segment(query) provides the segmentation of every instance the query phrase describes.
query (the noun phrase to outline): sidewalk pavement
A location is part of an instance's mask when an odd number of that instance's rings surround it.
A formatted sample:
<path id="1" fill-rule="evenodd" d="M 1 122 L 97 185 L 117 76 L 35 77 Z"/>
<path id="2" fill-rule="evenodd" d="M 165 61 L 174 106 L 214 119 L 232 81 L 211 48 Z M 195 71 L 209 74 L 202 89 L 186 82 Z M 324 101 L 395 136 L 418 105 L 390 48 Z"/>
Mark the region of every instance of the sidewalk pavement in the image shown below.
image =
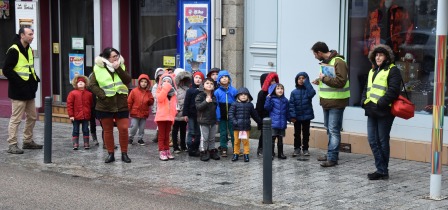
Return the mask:
<path id="1" fill-rule="evenodd" d="M 429 195 L 431 164 L 395 159 L 390 160 L 390 180 L 369 181 L 366 173 L 374 171 L 374 161 L 372 156 L 346 153 L 340 153 L 339 166 L 328 168 L 321 168 L 316 158 L 326 151 L 310 148 L 311 156 L 308 161 L 299 161 L 291 156 L 294 147 L 286 145 L 284 150 L 289 159 L 283 160 L 273 159 L 273 205 L 262 204 L 263 198 L 263 165 L 262 158 L 256 156 L 257 140 L 250 140 L 251 149 L 250 162 L 246 163 L 241 160 L 232 162 L 230 157 L 204 162 L 195 157 L 190 157 L 185 153 L 175 154 L 175 160 L 165 162 L 158 159 L 157 144 L 150 141 L 155 132 L 151 130 L 145 130 L 145 146 L 130 145 L 128 153 L 133 162 L 129 164 L 121 162 L 120 149 L 116 150 L 116 162 L 109 164 L 104 163 L 107 153 L 101 146 L 85 150 L 81 147 L 78 151 L 72 151 L 71 136 L 71 124 L 53 123 L 52 129 L 53 151 L 51 164 L 43 164 L 44 150 L 27 150 L 21 155 L 7 154 L 8 118 L 0 118 L 0 127 L 3 131 L 0 135 L 0 159 L 6 163 L 39 171 L 46 171 L 99 180 L 114 180 L 120 184 L 137 186 L 141 186 L 143 191 L 149 191 L 162 194 L 166 193 L 199 198 L 205 202 L 210 201 L 226 204 L 244 209 L 248 204 L 258 209 L 264 208 L 281 209 L 448 209 L 448 200 L 437 201 L 427 200 L 422 197 Z M 44 131 L 44 122 L 37 121 L 34 131 L 34 141 L 43 145 Z M 447 197 L 448 191 L 446 182 L 447 172 L 443 169 L 442 186 L 442 195 Z M 20 126 L 19 143 L 21 147 L 22 131 L 24 122 Z M 117 133 L 115 128 L 115 140 L 118 144 Z M 97 133 L 101 134 L 101 128 L 97 126 Z"/>

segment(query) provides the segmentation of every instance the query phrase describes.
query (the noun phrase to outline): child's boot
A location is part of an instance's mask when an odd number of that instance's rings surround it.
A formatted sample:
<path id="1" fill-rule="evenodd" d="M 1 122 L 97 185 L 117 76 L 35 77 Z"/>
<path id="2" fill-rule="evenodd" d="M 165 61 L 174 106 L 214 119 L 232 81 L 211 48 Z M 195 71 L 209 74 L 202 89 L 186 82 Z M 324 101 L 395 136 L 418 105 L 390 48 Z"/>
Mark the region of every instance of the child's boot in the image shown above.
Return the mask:
<path id="1" fill-rule="evenodd" d="M 222 148 L 222 152 L 221 150 L 222 155 L 220 156 L 224 157 L 227 157 L 227 148 Z"/>
<path id="2" fill-rule="evenodd" d="M 284 159 L 288 158 L 284 155 L 283 150 L 283 140 L 281 136 L 279 136 L 278 139 L 278 144 L 277 142 L 278 150 L 278 158 L 280 159 Z"/>
<path id="3" fill-rule="evenodd" d="M 239 155 L 237 154 L 233 154 L 232 161 L 238 161 Z"/>
<path id="4" fill-rule="evenodd" d="M 79 137 L 78 136 L 74 136 L 73 138 L 72 136 L 73 150 L 78 150 L 79 144 Z"/>
<path id="5" fill-rule="evenodd" d="M 277 137 L 272 137 L 272 159 L 274 159 L 275 155 L 275 151 L 274 153 L 275 147 L 275 138 Z"/>
<path id="6" fill-rule="evenodd" d="M 219 153 L 218 155 L 218 150 L 216 149 L 212 149 L 210 152 L 211 159 L 218 160 L 220 160 Z"/>
<path id="7" fill-rule="evenodd" d="M 84 144 L 84 149 L 86 150 L 90 149 L 89 140 L 89 136 L 83 136 Z"/>
<path id="8" fill-rule="evenodd" d="M 245 154 L 243 155 L 244 157 L 244 162 L 249 162 L 249 154 Z"/>

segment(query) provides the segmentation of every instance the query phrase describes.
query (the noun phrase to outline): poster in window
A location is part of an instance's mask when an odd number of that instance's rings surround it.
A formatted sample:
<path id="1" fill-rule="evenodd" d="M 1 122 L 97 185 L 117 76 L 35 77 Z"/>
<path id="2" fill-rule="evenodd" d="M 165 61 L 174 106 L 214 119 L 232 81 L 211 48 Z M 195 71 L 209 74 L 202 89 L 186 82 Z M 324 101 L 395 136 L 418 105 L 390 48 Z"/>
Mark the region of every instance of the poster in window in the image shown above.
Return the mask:
<path id="1" fill-rule="evenodd" d="M 10 7 L 9 0 L 0 0 L 0 19 L 10 19 Z"/>
<path id="2" fill-rule="evenodd" d="M 38 29 L 37 14 L 37 2 L 25 2 L 21 1 L 23 2 L 17 2 L 15 3 L 16 21 L 16 31 L 17 31 L 22 27 L 33 29 L 34 33 L 34 41 L 30 45 L 33 50 L 37 50 L 37 44 L 39 39 L 38 35 L 39 33 Z"/>
<path id="3" fill-rule="evenodd" d="M 209 23 L 208 16 L 209 4 L 184 4 L 183 9 L 184 16 L 183 21 L 184 28 L 183 37 L 183 63 L 187 71 L 195 72 L 201 70 L 205 75 L 209 66 L 209 54 L 210 50 L 209 41 Z"/>
<path id="4" fill-rule="evenodd" d="M 84 54 L 69 54 L 69 82 L 71 83 L 75 76 L 78 75 L 84 75 Z"/>

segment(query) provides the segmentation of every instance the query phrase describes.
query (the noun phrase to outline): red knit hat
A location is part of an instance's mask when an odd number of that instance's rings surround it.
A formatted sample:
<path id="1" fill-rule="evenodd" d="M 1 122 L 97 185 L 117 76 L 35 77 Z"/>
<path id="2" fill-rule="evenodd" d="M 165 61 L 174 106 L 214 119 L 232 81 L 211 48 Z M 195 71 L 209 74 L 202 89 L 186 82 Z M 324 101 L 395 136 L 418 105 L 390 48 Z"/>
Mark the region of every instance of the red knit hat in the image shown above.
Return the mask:
<path id="1" fill-rule="evenodd" d="M 86 83 L 86 81 L 84 77 L 80 77 L 77 79 L 77 83 L 79 83 L 81 81 L 85 83 Z"/>
<path id="2" fill-rule="evenodd" d="M 193 78 L 198 75 L 200 76 L 203 81 L 205 79 L 204 74 L 200 71 L 198 71 L 193 74 Z"/>

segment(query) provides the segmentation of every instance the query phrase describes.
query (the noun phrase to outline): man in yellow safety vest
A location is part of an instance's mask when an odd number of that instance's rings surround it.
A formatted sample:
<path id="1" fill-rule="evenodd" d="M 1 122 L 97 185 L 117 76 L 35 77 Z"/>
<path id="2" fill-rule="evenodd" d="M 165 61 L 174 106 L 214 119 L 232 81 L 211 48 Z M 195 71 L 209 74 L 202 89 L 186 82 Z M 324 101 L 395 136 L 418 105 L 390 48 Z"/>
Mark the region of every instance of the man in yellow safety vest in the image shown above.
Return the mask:
<path id="1" fill-rule="evenodd" d="M 30 28 L 20 28 L 17 36 L 14 40 L 13 45 L 8 49 L 3 70 L 4 75 L 8 78 L 8 96 L 11 100 L 12 104 L 12 113 L 8 128 L 9 135 L 7 140 L 9 144 L 9 148 L 7 152 L 13 154 L 23 154 L 23 150 L 17 146 L 17 137 L 18 129 L 24 112 L 26 117 L 23 138 L 23 149 L 42 149 L 42 145 L 36 144 L 33 140 L 33 131 L 37 116 L 35 104 L 36 91 L 37 91 L 40 80 L 34 70 L 34 62 L 33 53 L 30 45 L 34 38 L 34 31 Z"/>
<path id="2" fill-rule="evenodd" d="M 324 126 L 326 127 L 329 140 L 327 154 L 317 158 L 320 161 L 325 161 L 321 163 L 321 167 L 332 167 L 338 164 L 339 144 L 340 146 L 343 115 L 344 111 L 349 102 L 350 92 L 348 73 L 348 68 L 343 56 L 339 55 L 334 49 L 330 51 L 327 45 L 323 42 L 316 42 L 311 49 L 316 59 L 322 62 L 321 63 L 319 77 L 311 83 L 318 85 L 320 101 L 320 105 L 322 106 L 324 114 Z"/>

